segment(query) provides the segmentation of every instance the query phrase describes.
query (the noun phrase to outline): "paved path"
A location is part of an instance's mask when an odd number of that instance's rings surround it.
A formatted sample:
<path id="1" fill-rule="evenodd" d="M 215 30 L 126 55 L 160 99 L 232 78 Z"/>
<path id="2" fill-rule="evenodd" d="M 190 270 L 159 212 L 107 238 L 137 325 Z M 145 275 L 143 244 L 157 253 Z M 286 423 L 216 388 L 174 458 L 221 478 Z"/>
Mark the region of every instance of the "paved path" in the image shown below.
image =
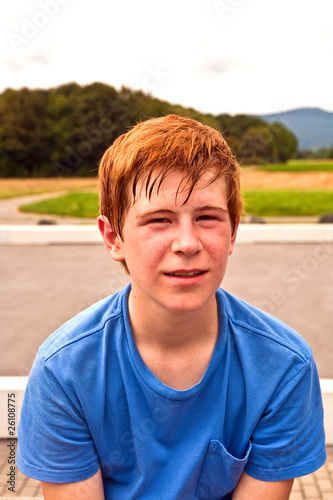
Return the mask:
<path id="1" fill-rule="evenodd" d="M 38 347 L 58 326 L 91 304 L 123 287 L 128 282 L 128 278 L 119 265 L 113 261 L 101 243 L 80 245 L 1 245 L 0 276 L 0 314 L 2 326 L 0 340 L 0 375 L 27 375 Z M 296 329 L 313 347 L 321 378 L 333 378 L 332 338 L 333 334 L 332 318 L 333 278 L 333 244 L 296 244 L 236 244 L 234 253 L 231 257 L 223 286 L 227 290 L 278 317 Z"/>
<path id="2" fill-rule="evenodd" d="M 82 219 L 74 217 L 60 217 L 53 215 L 44 215 L 20 212 L 19 207 L 23 205 L 32 203 L 46 199 L 60 196 L 66 192 L 59 192 L 55 193 L 49 193 L 18 197 L 0 200 L 0 225 L 3 224 L 9 225 L 18 224 L 22 225 L 37 224 L 43 221 L 47 221 L 51 223 L 71 224 L 88 223 L 95 223 L 95 219 Z"/>

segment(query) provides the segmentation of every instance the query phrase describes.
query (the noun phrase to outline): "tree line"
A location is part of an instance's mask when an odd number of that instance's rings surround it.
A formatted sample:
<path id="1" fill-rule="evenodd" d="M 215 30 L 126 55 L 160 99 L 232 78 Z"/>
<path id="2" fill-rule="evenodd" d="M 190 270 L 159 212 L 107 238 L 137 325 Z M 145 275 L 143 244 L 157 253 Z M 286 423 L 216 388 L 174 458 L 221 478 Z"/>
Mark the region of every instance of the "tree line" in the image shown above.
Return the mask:
<path id="1" fill-rule="evenodd" d="M 171 113 L 192 117 L 219 130 L 223 135 L 241 164 L 275 162 L 283 162 L 294 156 L 297 151 L 297 140 L 293 133 L 279 123 L 268 124 L 260 118 L 243 115 L 231 116 L 227 114 L 214 115 L 200 113 L 194 109 L 168 103 L 143 92 L 124 87 L 119 90 L 100 82 L 83 86 L 71 83 L 44 90 L 23 88 L 19 90 L 7 89 L 0 95 L 0 177 L 96 176 L 99 160 L 104 152 L 118 136 L 124 133 L 138 121 Z"/>

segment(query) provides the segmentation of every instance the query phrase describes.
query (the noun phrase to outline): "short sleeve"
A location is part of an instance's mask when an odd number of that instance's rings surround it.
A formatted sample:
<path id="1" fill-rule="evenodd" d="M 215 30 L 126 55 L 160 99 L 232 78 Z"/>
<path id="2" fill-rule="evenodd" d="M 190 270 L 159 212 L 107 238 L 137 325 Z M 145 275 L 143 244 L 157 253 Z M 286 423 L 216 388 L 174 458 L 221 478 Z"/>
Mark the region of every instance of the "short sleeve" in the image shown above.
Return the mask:
<path id="1" fill-rule="evenodd" d="M 79 401 L 72 384 L 61 381 L 61 374 L 55 375 L 38 354 L 29 377 L 21 412 L 18 431 L 18 446 L 17 465 L 21 472 L 30 477 L 38 480 L 59 483 L 82 481 L 94 475 L 99 470 L 99 462 L 90 432 L 81 410 Z"/>
<path id="2" fill-rule="evenodd" d="M 250 476 L 262 480 L 273 481 L 293 478 L 308 474 L 322 466 L 326 459 L 325 437 L 323 423 L 323 410 L 318 373 L 312 355 L 295 375 L 272 398 L 254 431 L 252 437 L 252 450 L 248 461 L 245 470 Z"/>

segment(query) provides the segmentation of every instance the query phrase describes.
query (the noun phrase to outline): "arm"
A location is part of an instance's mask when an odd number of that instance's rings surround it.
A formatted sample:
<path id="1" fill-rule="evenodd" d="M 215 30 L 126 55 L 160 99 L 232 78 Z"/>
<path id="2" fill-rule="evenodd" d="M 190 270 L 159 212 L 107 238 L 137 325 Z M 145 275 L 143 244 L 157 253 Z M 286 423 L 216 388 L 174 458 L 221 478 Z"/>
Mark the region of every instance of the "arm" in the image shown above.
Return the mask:
<path id="1" fill-rule="evenodd" d="M 235 500 L 288 500 L 293 484 L 294 479 L 279 481 L 269 482 L 256 479 L 243 472 L 237 485 L 233 493 L 232 499 Z"/>
<path id="2" fill-rule="evenodd" d="M 102 478 L 100 469 L 94 476 L 86 480 L 74 483 L 66 483 L 62 484 L 46 482 L 41 482 L 44 500 L 105 500 Z"/>

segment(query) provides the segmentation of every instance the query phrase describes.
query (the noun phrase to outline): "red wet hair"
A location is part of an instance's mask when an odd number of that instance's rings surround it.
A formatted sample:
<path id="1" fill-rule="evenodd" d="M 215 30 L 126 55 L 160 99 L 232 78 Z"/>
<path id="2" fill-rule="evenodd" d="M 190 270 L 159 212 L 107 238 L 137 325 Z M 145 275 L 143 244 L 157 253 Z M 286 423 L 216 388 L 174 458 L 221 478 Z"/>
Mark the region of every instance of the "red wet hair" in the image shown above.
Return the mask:
<path id="1" fill-rule="evenodd" d="M 121 237 L 124 218 L 130 206 L 135 201 L 138 181 L 142 179 L 146 194 L 149 198 L 155 186 L 157 192 L 166 176 L 171 172 L 178 171 L 185 173 L 177 191 L 188 191 L 187 200 L 190 196 L 197 182 L 207 170 L 211 170 L 214 174 L 211 182 L 220 177 L 224 176 L 226 183 L 228 207 L 231 224 L 234 229 L 243 209 L 243 204 L 240 192 L 240 168 L 228 145 L 219 132 L 195 120 L 177 115 L 168 115 L 164 117 L 150 119 L 139 123 L 127 133 L 117 138 L 104 154 L 99 165 L 99 183 L 100 213 L 107 217 L 113 230 Z"/>

